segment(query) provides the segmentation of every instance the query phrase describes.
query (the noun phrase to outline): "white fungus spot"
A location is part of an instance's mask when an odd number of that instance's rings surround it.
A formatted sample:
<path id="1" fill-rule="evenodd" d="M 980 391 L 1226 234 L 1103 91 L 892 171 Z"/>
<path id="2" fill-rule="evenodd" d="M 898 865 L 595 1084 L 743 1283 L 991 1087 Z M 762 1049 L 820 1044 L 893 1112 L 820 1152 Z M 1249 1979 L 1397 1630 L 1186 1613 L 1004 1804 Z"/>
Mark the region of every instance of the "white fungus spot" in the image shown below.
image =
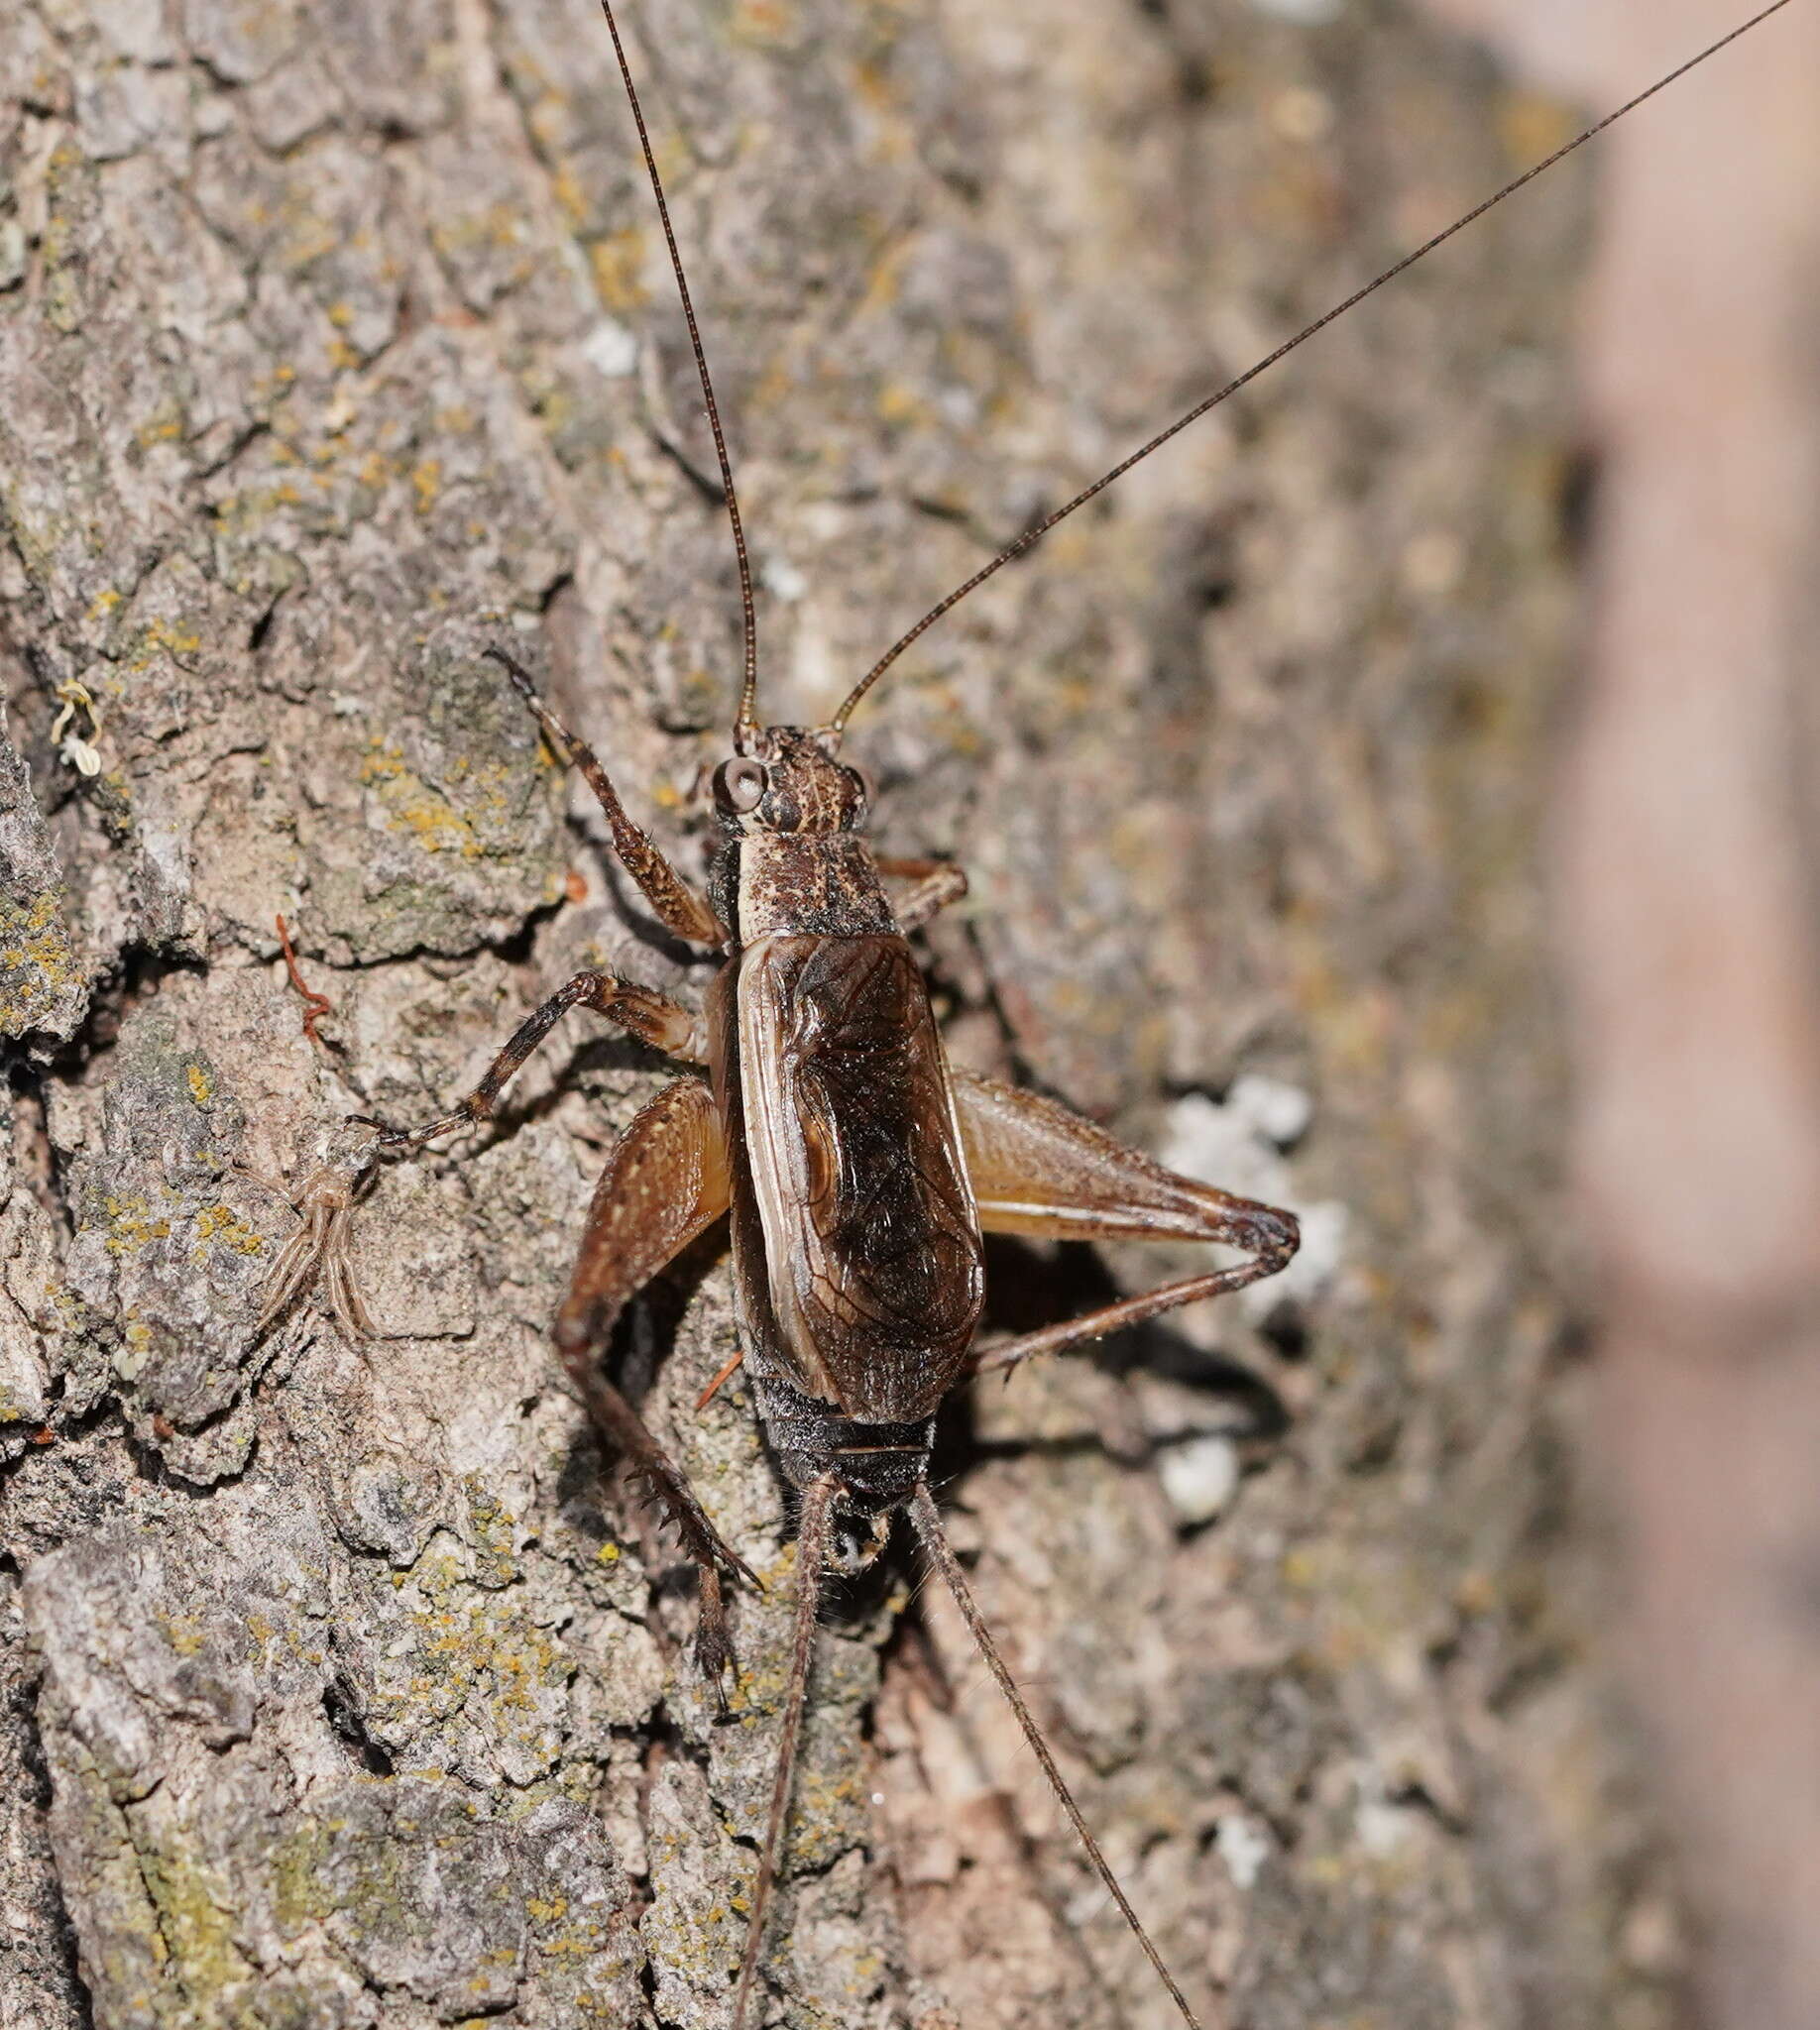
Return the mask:
<path id="1" fill-rule="evenodd" d="M 1252 1888 L 1271 1851 L 1269 1836 L 1251 1820 L 1240 1814 L 1229 1814 L 1219 1819 L 1215 1833 L 1215 1844 L 1236 1887 L 1245 1892 Z"/>
<path id="2" fill-rule="evenodd" d="M 783 604 L 794 604 L 804 597 L 808 589 L 808 582 L 805 576 L 797 567 L 781 556 L 771 555 L 760 563 L 759 577 L 766 590 Z"/>
<path id="3" fill-rule="evenodd" d="M 1240 1465 L 1237 1450 L 1230 1436 L 1209 1433 L 1164 1449 L 1158 1465 L 1164 1490 L 1181 1523 L 1194 1527 L 1212 1521 L 1226 1508 L 1239 1483 Z"/>
<path id="4" fill-rule="evenodd" d="M 1363 1799 L 1356 1808 L 1355 1825 L 1361 1849 L 1375 1860 L 1390 1860 L 1408 1843 L 1414 1829 L 1415 1815 L 1407 1809 L 1380 1799 Z"/>
<path id="5" fill-rule="evenodd" d="M 600 320 L 581 343 L 582 356 L 606 379 L 627 378 L 635 369 L 638 356 L 638 343 L 634 333 L 618 321 L 609 317 Z"/>
<path id="6" fill-rule="evenodd" d="M 1313 1109 L 1312 1097 L 1300 1087 L 1264 1074 L 1247 1072 L 1235 1079 L 1227 1096 L 1227 1108 L 1278 1148 L 1286 1148 L 1300 1139 L 1309 1125 Z"/>
<path id="7" fill-rule="evenodd" d="M 1246 1195 L 1268 1199 L 1283 1186 L 1285 1172 L 1277 1153 L 1258 1136 L 1251 1122 L 1199 1092 L 1184 1094 L 1171 1108 L 1159 1158 L 1168 1167 L 1183 1174 Z"/>

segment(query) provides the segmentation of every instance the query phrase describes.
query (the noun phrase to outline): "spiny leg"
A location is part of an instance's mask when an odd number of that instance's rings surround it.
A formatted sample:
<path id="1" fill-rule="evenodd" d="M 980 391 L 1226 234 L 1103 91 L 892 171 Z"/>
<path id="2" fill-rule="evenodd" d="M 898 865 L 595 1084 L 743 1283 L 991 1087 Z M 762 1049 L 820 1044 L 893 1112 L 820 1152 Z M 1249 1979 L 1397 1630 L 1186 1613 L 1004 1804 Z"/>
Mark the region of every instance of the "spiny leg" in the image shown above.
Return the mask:
<path id="1" fill-rule="evenodd" d="M 685 1479 L 601 1365 L 616 1322 L 628 1299 L 728 1208 L 731 1192 L 728 1151 L 712 1095 L 704 1084 L 685 1077 L 665 1088 L 627 1126 L 594 1194 L 570 1288 L 554 1321 L 553 1339 L 573 1386 L 596 1423 L 660 1505 L 702 1577 L 696 1653 L 703 1671 L 719 1685 L 732 1655 L 721 1581 L 723 1572 L 759 1582 L 715 1529 Z"/>
<path id="2" fill-rule="evenodd" d="M 1001 1372 L 1035 1355 L 1072 1349 L 1190 1302 L 1234 1291 L 1276 1273 L 1293 1257 L 1301 1239 L 1295 1215 L 1180 1176 L 1046 1097 L 958 1071 L 955 1086 L 964 1149 L 982 1230 L 1035 1237 L 1068 1239 L 1190 1240 L 1225 1244 L 1245 1251 L 1249 1260 L 1108 1304 L 1076 1318 L 986 1348 L 976 1359 L 975 1373 Z"/>
<path id="3" fill-rule="evenodd" d="M 675 935 L 689 942 L 718 948 L 727 942 L 728 933 L 708 903 L 670 863 L 650 838 L 627 817 L 616 791 L 591 746 L 574 735 L 542 701 L 527 671 L 504 650 L 491 646 L 483 652 L 506 669 L 513 685 L 538 720 L 555 750 L 578 768 L 593 790 L 607 818 L 618 855 L 661 922 Z"/>
<path id="4" fill-rule="evenodd" d="M 911 880 L 915 885 L 892 907 L 900 928 L 907 933 L 927 923 L 943 909 L 964 898 L 969 890 L 966 870 L 956 863 L 925 857 L 910 858 L 876 855 L 873 863 L 886 878 Z"/>
<path id="5" fill-rule="evenodd" d="M 629 1033 L 680 1062 L 705 1062 L 706 1044 L 699 1015 L 654 990 L 601 971 L 579 973 L 522 1022 L 474 1090 L 449 1112 L 417 1130 L 399 1130 L 363 1116 L 350 1117 L 379 1128 L 389 1148 L 423 1144 L 440 1133 L 489 1119 L 503 1088 L 567 1010 L 582 1004 L 610 1018 Z"/>

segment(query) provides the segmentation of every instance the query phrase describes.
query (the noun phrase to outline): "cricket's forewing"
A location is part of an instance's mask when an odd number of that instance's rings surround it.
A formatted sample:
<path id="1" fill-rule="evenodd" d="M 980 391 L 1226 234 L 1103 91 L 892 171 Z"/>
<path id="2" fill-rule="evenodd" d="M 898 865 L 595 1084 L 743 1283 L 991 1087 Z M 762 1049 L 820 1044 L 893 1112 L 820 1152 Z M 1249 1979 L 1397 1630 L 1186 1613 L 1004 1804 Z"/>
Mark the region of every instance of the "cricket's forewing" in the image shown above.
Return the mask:
<path id="1" fill-rule="evenodd" d="M 902 937 L 775 936 L 741 954 L 738 992 L 742 1124 L 753 1190 L 763 1230 L 769 1296 L 787 1350 L 801 1366 L 797 1386 L 862 1421 L 905 1421 L 931 1414 L 958 1377 L 977 1324 L 983 1297 L 983 1263 L 977 1218 L 962 1151 L 948 1067 L 920 973 Z"/>

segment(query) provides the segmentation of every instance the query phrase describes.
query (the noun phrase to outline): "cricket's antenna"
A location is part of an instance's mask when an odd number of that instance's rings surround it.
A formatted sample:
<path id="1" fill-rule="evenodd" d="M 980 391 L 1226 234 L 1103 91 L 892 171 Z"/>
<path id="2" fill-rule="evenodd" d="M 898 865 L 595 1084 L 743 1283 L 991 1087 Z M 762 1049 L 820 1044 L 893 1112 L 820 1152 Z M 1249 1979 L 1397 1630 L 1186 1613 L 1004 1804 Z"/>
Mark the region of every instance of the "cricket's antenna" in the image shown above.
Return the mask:
<path id="1" fill-rule="evenodd" d="M 679 293 L 713 436 L 738 562 L 743 628 L 743 679 L 735 727 L 736 742 L 743 749 L 756 728 L 755 713 L 757 662 L 754 598 L 749 561 L 726 441 L 699 327 L 651 144 L 610 0 L 600 0 L 629 103 Z"/>
<path id="2" fill-rule="evenodd" d="M 744 2030 L 749 1992 L 758 1966 L 769 1902 L 776 1877 L 782 1835 L 789 1805 L 808 1679 L 814 1648 L 822 1580 L 828 1545 L 830 1515 L 839 1484 L 832 1472 L 816 1478 L 804 1493 L 798 1527 L 798 1590 L 794 1639 L 774 1784 L 759 1866 L 752 1891 L 745 1946 L 733 2005 L 732 2030 Z"/>
<path id="3" fill-rule="evenodd" d="M 981 584 L 1035 545 L 1045 534 L 1204 414 L 1216 407 L 1318 333 L 1549 169 L 1789 4 L 1789 0 L 1773 1 L 1545 157 L 1307 326 L 1241 374 L 1225 384 L 1024 533 L 944 598 L 886 651 L 848 696 L 830 724 L 835 733 L 842 732 L 855 707 L 884 672 L 933 624 Z"/>
<path id="4" fill-rule="evenodd" d="M 1031 1748 L 1105 1888 L 1113 1898 L 1191 2030 L 1200 2030 L 1199 2023 L 1127 1898 L 1086 1824 L 1020 1690 L 999 1653 L 947 1537 L 927 1482 L 921 1482 L 911 1500 L 908 1511 L 927 1557 L 946 1582 L 987 1665 L 1014 1714 Z"/>

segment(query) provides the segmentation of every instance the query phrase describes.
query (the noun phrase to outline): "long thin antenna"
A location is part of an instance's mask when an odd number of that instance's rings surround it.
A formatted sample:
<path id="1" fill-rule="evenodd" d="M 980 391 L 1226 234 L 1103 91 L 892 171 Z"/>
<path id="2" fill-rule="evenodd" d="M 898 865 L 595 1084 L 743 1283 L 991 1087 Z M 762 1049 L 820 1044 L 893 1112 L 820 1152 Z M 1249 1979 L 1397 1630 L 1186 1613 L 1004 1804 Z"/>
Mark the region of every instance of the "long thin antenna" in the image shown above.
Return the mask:
<path id="1" fill-rule="evenodd" d="M 933 1496 L 926 1483 L 919 1483 L 908 1509 L 928 1561 L 942 1574 L 986 1663 L 1013 1712 L 1032 1750 L 1102 1882 L 1117 1905 L 1191 2030 L 1200 2030 L 1199 2023 L 1126 1896 L 1089 1830 L 1016 1683 L 999 1652 L 943 1528 Z"/>
<path id="2" fill-rule="evenodd" d="M 783 1830 L 791 1794 L 809 1672 L 813 1656 L 831 1510 L 840 1483 L 831 1472 L 814 1479 L 804 1494 L 798 1527 L 798 1593 L 793 1647 L 773 1790 L 759 1866 L 752 1893 L 745 1946 L 734 2001 L 732 2030 L 744 2030 L 749 1993 L 759 1961 L 767 1912 L 776 1876 Z"/>
<path id="3" fill-rule="evenodd" d="M 883 673 L 938 620 L 1002 568 L 1025 553 L 1049 531 L 1193 423 L 1229 398 L 1334 321 L 1582 146 L 1789 4 L 1789 0 L 1772 2 L 1566 143 L 1379 275 L 1184 414 L 1011 543 L 935 606 L 885 652 L 848 696 L 831 723 L 834 732 L 843 732 L 852 712 Z"/>
<path id="4" fill-rule="evenodd" d="M 737 742 L 743 746 L 747 735 L 754 733 L 757 666 L 754 596 L 748 554 L 727 446 L 699 327 L 652 147 L 610 0 L 600 0 L 634 121 L 680 297 L 713 436 L 737 555 L 743 626 L 743 678 L 735 730 Z"/>

